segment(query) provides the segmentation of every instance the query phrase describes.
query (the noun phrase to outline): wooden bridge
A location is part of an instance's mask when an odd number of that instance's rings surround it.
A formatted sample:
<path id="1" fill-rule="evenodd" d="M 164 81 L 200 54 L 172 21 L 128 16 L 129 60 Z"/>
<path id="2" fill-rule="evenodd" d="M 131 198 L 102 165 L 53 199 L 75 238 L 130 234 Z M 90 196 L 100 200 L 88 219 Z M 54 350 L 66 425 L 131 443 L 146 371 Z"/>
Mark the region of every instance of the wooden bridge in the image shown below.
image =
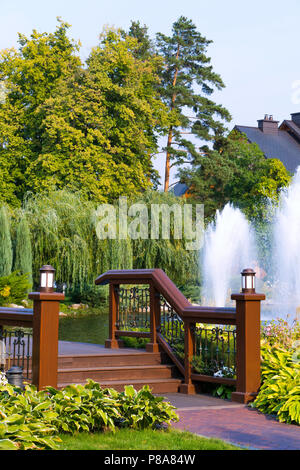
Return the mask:
<path id="1" fill-rule="evenodd" d="M 109 337 L 104 345 L 97 345 L 58 341 L 59 302 L 64 298 L 63 294 L 52 292 L 38 292 L 28 295 L 34 302 L 33 310 L 0 308 L 0 323 L 3 337 L 9 349 L 10 363 L 16 362 L 23 367 L 24 375 L 40 389 L 48 385 L 59 387 L 72 383 L 84 383 L 88 379 L 93 379 L 103 386 L 122 390 L 125 384 L 132 384 L 137 390 L 147 383 L 155 393 L 169 393 L 173 392 L 196 393 L 202 382 L 221 383 L 235 386 L 236 390 L 232 395 L 232 400 L 244 403 L 254 398 L 260 386 L 260 303 L 264 296 L 255 293 L 254 289 L 244 288 L 242 293 L 232 295 L 237 308 L 218 308 L 193 306 L 161 269 L 108 271 L 95 280 L 96 285 L 108 283 L 110 292 Z M 145 338 L 148 342 L 145 350 L 124 348 L 123 341 L 125 337 Z M 13 333 L 5 332 L 5 326 L 32 328 L 32 334 L 19 329 Z"/>

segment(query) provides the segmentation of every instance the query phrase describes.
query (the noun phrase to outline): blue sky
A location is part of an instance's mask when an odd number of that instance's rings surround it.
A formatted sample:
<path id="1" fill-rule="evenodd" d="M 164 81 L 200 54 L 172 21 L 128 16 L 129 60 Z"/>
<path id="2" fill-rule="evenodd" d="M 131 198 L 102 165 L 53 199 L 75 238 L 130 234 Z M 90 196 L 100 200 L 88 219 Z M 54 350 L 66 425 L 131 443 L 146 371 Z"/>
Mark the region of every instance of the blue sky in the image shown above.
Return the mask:
<path id="1" fill-rule="evenodd" d="M 49 32 L 55 29 L 57 16 L 71 24 L 70 36 L 82 43 L 81 57 L 86 58 L 91 48 L 97 44 L 99 35 L 104 25 L 128 28 L 131 20 L 137 20 L 148 25 L 150 36 L 157 32 L 170 33 L 172 24 L 181 14 L 193 20 L 202 34 L 215 42 L 208 49 L 215 71 L 219 73 L 227 86 L 224 90 L 213 95 L 215 100 L 228 108 L 234 118 L 229 128 L 235 124 L 256 125 L 256 121 L 266 114 L 272 114 L 275 119 L 282 120 L 294 112 L 300 112 L 300 93 L 293 97 L 300 87 L 299 44 L 300 0 L 290 0 L 287 4 L 281 0 L 253 0 L 246 2 L 235 0 L 184 0 L 154 0 L 150 1 L 124 0 L 53 0 L 49 1 L 35 0 L 13 0 L 9 1 L 0 0 L 1 16 L 0 49 L 17 46 L 17 32 L 29 35 L 32 29 Z M 163 156 L 155 161 L 155 166 L 163 176 Z"/>

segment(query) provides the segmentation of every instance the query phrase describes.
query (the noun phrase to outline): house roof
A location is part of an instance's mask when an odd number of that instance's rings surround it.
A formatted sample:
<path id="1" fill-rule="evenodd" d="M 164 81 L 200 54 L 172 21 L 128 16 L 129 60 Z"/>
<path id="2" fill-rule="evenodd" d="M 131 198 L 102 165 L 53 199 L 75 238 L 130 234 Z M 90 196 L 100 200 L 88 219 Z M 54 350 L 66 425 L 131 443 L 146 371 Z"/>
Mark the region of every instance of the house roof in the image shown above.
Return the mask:
<path id="1" fill-rule="evenodd" d="M 186 184 L 178 182 L 170 189 L 170 192 L 173 192 L 175 196 L 179 196 L 179 197 L 184 195 L 187 191 L 188 190 L 188 186 Z"/>
<path id="2" fill-rule="evenodd" d="M 257 127 L 236 125 L 235 129 L 242 133 L 246 134 L 248 140 L 252 143 L 256 142 L 267 158 L 276 158 L 280 159 L 287 169 L 287 170 L 293 173 L 300 164 L 300 144 L 295 135 L 295 129 L 299 134 L 300 139 L 300 128 L 292 121 L 285 121 L 290 130 L 284 130 L 280 127 L 277 133 L 266 133 Z M 295 128 L 293 132 L 291 127 Z"/>

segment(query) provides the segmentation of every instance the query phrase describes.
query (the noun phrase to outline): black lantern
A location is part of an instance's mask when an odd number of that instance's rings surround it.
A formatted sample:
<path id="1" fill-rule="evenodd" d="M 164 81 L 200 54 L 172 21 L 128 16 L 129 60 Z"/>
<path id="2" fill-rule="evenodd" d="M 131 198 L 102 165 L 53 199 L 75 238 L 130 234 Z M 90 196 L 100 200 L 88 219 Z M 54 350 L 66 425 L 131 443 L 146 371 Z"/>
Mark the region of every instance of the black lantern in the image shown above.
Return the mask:
<path id="1" fill-rule="evenodd" d="M 241 272 L 242 288 L 242 293 L 255 293 L 255 274 L 256 274 L 253 269 L 249 268 L 246 269 L 245 269 Z"/>
<path id="2" fill-rule="evenodd" d="M 23 374 L 23 369 L 20 367 L 16 366 L 12 366 L 6 373 L 7 380 L 9 384 L 22 388 L 24 388 L 23 381 L 23 377 L 22 372 Z"/>
<path id="3" fill-rule="evenodd" d="M 41 292 L 52 293 L 54 290 L 54 279 L 55 269 L 50 265 L 45 265 L 40 268 L 40 282 L 39 291 Z"/>

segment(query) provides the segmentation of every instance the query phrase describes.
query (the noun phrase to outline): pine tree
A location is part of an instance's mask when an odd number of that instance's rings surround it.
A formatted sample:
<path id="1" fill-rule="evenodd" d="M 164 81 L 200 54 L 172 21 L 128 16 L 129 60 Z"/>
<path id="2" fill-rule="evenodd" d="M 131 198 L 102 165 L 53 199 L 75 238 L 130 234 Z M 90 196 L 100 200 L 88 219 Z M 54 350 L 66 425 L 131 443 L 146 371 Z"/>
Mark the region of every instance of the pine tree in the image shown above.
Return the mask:
<path id="1" fill-rule="evenodd" d="M 159 53 L 163 56 L 165 63 L 161 76 L 160 92 L 163 100 L 168 106 L 173 116 L 173 120 L 169 128 L 167 137 L 165 175 L 165 191 L 168 191 L 169 185 L 170 170 L 172 166 L 187 162 L 191 163 L 195 157 L 201 153 L 194 143 L 187 136 L 199 137 L 202 141 L 211 141 L 217 136 L 222 135 L 225 129 L 222 120 L 230 121 L 230 115 L 228 111 L 208 98 L 215 89 L 221 89 L 225 86 L 220 76 L 214 72 L 210 63 L 210 59 L 206 54 L 207 47 L 212 41 L 208 40 L 199 33 L 191 20 L 181 16 L 173 25 L 171 37 L 161 33 L 157 33 L 157 45 Z"/>
<path id="2" fill-rule="evenodd" d="M 133 50 L 133 55 L 137 58 L 142 59 L 148 59 L 155 54 L 155 50 L 153 42 L 150 38 L 148 32 L 148 28 L 146 25 L 142 26 L 139 21 L 131 21 L 131 25 L 128 32 L 128 36 L 135 38 L 138 42 L 138 46 Z M 123 34 L 126 35 L 126 33 Z"/>
<path id="3" fill-rule="evenodd" d="M 30 234 L 28 223 L 24 215 L 20 220 L 17 227 L 16 236 L 16 246 L 15 251 L 14 270 L 19 271 L 23 274 L 28 274 L 28 278 L 31 284 L 32 282 L 32 252 Z"/>
<path id="4" fill-rule="evenodd" d="M 12 262 L 12 245 L 10 232 L 9 219 L 8 214 L 6 209 L 3 205 L 0 210 L 0 276 L 6 276 L 11 274 Z"/>

